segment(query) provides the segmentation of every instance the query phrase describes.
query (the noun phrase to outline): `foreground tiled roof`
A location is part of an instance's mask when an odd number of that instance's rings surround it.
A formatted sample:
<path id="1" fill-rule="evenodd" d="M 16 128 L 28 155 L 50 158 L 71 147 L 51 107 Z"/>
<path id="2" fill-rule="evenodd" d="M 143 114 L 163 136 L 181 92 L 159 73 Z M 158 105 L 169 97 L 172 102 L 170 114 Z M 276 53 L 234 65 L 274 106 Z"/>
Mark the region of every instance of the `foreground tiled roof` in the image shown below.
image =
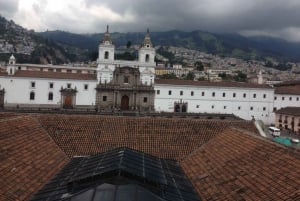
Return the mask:
<path id="1" fill-rule="evenodd" d="M 53 72 L 47 71 L 49 72 L 41 71 L 28 71 L 20 70 L 15 73 L 15 75 L 9 75 L 12 77 L 21 77 L 38 78 L 42 78 L 61 79 L 66 79 L 83 80 L 96 80 L 96 76 L 95 74 L 91 74 L 73 73 Z M 0 74 L 0 76 L 5 76 L 4 74 Z M 6 76 L 8 76 L 7 73 Z"/>
<path id="2" fill-rule="evenodd" d="M 7 119 L 1 119 L 0 122 L 0 200 L 6 201 L 13 200 L 27 200 L 50 180 L 69 160 L 64 153 L 54 142 L 44 129 L 41 126 L 36 119 L 28 116 L 18 117 Z"/>
<path id="3" fill-rule="evenodd" d="M 236 130 L 229 129 L 214 138 L 180 163 L 200 195 L 205 200 L 268 200 L 273 201 L 278 200 L 300 200 L 300 152 L 274 143 Z"/>
<path id="4" fill-rule="evenodd" d="M 227 127 L 234 126 L 257 132 L 256 128 L 252 122 L 242 121 L 208 120 L 180 119 L 156 118 L 115 117 L 111 116 L 67 115 L 40 115 L 38 118 L 43 126 L 48 132 L 54 140 L 64 151 L 70 157 L 77 155 L 90 155 L 104 152 L 119 147 L 126 147 L 144 152 L 152 155 L 158 157 L 173 159 L 180 159 L 184 157 L 207 142 L 218 134 Z"/>
<path id="5" fill-rule="evenodd" d="M 300 116 L 300 107 L 284 107 L 286 108 L 282 108 L 276 111 L 275 113 L 279 114 L 283 114 L 290 115 Z"/>
<path id="6" fill-rule="evenodd" d="M 267 85 L 261 85 L 248 83 L 236 82 L 215 82 L 201 81 L 185 80 L 181 80 L 163 79 L 156 79 L 155 82 L 156 84 L 175 85 L 186 85 L 197 86 L 202 87 L 200 86 L 211 87 L 228 87 L 247 88 L 270 88 L 271 90 L 271 87 Z"/>
<path id="7" fill-rule="evenodd" d="M 281 94 L 296 95 L 300 95 L 300 84 L 296 84 L 294 85 L 287 85 L 279 86 L 275 88 L 275 94 Z"/>

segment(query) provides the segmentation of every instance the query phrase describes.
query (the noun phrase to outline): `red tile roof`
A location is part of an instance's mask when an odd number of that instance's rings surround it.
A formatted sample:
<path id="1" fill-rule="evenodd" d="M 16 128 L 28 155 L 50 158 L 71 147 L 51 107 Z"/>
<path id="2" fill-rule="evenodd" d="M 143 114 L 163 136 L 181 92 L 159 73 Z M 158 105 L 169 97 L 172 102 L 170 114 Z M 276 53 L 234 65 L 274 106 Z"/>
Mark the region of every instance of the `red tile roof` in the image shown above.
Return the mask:
<path id="1" fill-rule="evenodd" d="M 28 116 L 18 117 L 6 120 L 4 119 L 0 120 L 0 196 L 0 200 L 27 200 L 50 180 L 69 160 L 63 151 L 58 147 L 47 133 L 41 126 L 36 119 Z"/>
<path id="2" fill-rule="evenodd" d="M 174 159 L 181 159 L 214 137 L 227 127 L 234 126 L 257 132 L 256 128 L 252 122 L 242 121 L 210 120 L 179 119 L 157 118 L 114 117 L 110 116 L 53 115 L 40 115 L 38 118 L 42 125 L 48 132 L 55 141 L 65 152 L 70 157 L 77 155 L 89 155 L 103 152 L 120 147 L 126 147 L 137 150 L 159 157 Z"/>
<path id="3" fill-rule="evenodd" d="M 66 79 L 83 80 L 96 80 L 96 76 L 95 74 L 91 74 L 73 73 L 53 72 L 47 71 L 49 72 L 41 71 L 30 71 L 20 70 L 16 72 L 15 75 L 7 75 L 6 73 L 4 74 L 0 74 L 0 76 L 4 76 L 19 77 L 41 78 L 62 79 Z"/>
<path id="4" fill-rule="evenodd" d="M 211 140 L 182 161 L 181 165 L 200 195 L 205 200 L 300 200 L 300 156 L 299 151 L 288 148 L 246 133 L 236 130 L 228 129 Z"/>
<path id="5" fill-rule="evenodd" d="M 275 113 L 278 114 L 292 115 L 296 116 L 300 116 L 300 107 L 284 107 L 286 108 L 282 108 L 276 111 Z"/>
<path id="6" fill-rule="evenodd" d="M 276 87 L 275 92 L 275 94 L 283 94 L 296 95 L 300 95 L 300 84 L 296 85 L 284 86 L 280 86 Z"/>
<path id="7" fill-rule="evenodd" d="M 248 83 L 234 82 L 214 82 L 202 81 L 184 80 L 180 80 L 162 79 L 156 79 L 155 82 L 156 84 L 167 85 L 184 85 L 199 86 L 203 86 L 208 87 L 206 86 L 217 87 L 229 87 L 248 88 L 273 88 L 267 85 L 261 85 Z"/>

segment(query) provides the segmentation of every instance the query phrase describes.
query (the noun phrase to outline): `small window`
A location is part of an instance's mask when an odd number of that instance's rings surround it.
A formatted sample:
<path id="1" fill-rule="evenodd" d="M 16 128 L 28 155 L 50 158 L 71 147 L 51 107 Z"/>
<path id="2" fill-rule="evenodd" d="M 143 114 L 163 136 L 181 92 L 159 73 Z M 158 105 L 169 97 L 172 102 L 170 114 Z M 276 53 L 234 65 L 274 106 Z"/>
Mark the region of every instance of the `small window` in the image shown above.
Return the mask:
<path id="1" fill-rule="evenodd" d="M 292 101 L 292 97 L 289 97 L 289 100 Z"/>
<path id="2" fill-rule="evenodd" d="M 144 103 L 147 103 L 148 100 L 147 97 L 144 97 L 143 100 Z"/>
<path id="3" fill-rule="evenodd" d="M 180 91 L 180 96 L 184 95 L 183 94 L 183 91 Z"/>
<path id="4" fill-rule="evenodd" d="M 145 62 L 149 62 L 150 61 L 150 57 L 149 54 L 146 54 L 145 57 Z"/>
<path id="5" fill-rule="evenodd" d="M 275 106 L 273 109 L 274 112 L 278 110 L 277 109 Z"/>
<path id="6" fill-rule="evenodd" d="M 212 96 L 215 97 L 215 92 L 212 92 Z"/>
<path id="7" fill-rule="evenodd" d="M 30 92 L 30 100 L 35 100 L 35 93 L 34 92 Z"/>
<path id="8" fill-rule="evenodd" d="M 31 88 L 35 88 L 36 84 L 35 86 L 35 82 L 31 82 Z"/>
<path id="9" fill-rule="evenodd" d="M 246 93 L 245 94 L 244 92 L 243 97 L 246 98 Z"/>
<path id="10" fill-rule="evenodd" d="M 240 107 L 239 105 L 238 110 L 241 110 L 241 106 Z"/>
<path id="11" fill-rule="evenodd" d="M 199 105 L 196 105 L 196 108 L 199 108 Z"/>
<path id="12" fill-rule="evenodd" d="M 233 93 L 233 97 L 235 98 L 236 97 L 236 93 Z"/>
<path id="13" fill-rule="evenodd" d="M 104 55 L 104 59 L 108 59 L 109 57 L 109 52 L 107 50 Z"/>
<path id="14" fill-rule="evenodd" d="M 172 91 L 170 89 L 168 92 L 169 95 L 172 95 Z"/>
<path id="15" fill-rule="evenodd" d="M 264 94 L 263 96 L 264 100 L 266 98 L 266 94 Z"/>
<path id="16" fill-rule="evenodd" d="M 48 95 L 48 100 L 51 101 L 53 100 L 53 93 L 51 91 Z"/>
<path id="17" fill-rule="evenodd" d="M 263 111 L 266 111 L 266 107 L 263 107 Z"/>
<path id="18" fill-rule="evenodd" d="M 67 83 L 67 88 L 71 88 L 71 83 Z"/>
<path id="19" fill-rule="evenodd" d="M 106 100 L 107 102 L 107 96 L 103 96 L 102 100 L 105 102 Z"/>
<path id="20" fill-rule="evenodd" d="M 191 92 L 191 96 L 194 96 L 194 92 L 192 90 Z"/>
<path id="21" fill-rule="evenodd" d="M 256 98 L 256 94 L 253 94 L 253 98 Z"/>
<path id="22" fill-rule="evenodd" d="M 277 97 L 275 95 L 274 100 L 277 100 Z"/>
<path id="23" fill-rule="evenodd" d="M 205 92 L 202 92 L 202 96 L 205 96 Z"/>
<path id="24" fill-rule="evenodd" d="M 84 84 L 84 90 L 88 90 L 88 84 Z"/>
<path id="25" fill-rule="evenodd" d="M 160 93 L 160 90 L 157 90 L 157 95 L 161 94 Z"/>
<path id="26" fill-rule="evenodd" d="M 214 109 L 214 105 L 212 105 L 211 108 Z"/>
<path id="27" fill-rule="evenodd" d="M 49 88 L 53 89 L 54 85 L 53 83 L 49 83 Z"/>
<path id="28" fill-rule="evenodd" d="M 224 109 L 227 109 L 227 106 L 224 106 Z"/>
<path id="29" fill-rule="evenodd" d="M 285 100 L 285 97 L 282 97 L 282 100 Z"/>
<path id="30" fill-rule="evenodd" d="M 226 97 L 226 93 L 225 92 L 221 95 L 224 97 Z"/>
<path id="31" fill-rule="evenodd" d="M 250 107 L 251 112 L 253 109 L 253 107 Z"/>
<path id="32" fill-rule="evenodd" d="M 127 84 L 129 83 L 129 77 L 128 76 L 124 76 L 124 83 Z"/>
<path id="33" fill-rule="evenodd" d="M 299 97 L 297 97 L 296 100 L 299 101 Z"/>

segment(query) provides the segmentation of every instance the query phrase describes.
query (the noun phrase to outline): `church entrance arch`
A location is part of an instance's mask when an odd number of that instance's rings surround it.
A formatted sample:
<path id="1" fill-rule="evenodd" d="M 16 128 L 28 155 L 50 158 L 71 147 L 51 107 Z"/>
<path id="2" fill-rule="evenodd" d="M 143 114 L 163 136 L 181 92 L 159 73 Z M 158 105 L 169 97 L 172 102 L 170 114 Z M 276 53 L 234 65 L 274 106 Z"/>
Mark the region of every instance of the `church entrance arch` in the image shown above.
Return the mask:
<path id="1" fill-rule="evenodd" d="M 129 97 L 127 95 L 123 95 L 125 96 L 122 96 L 121 101 L 121 110 L 129 110 Z"/>

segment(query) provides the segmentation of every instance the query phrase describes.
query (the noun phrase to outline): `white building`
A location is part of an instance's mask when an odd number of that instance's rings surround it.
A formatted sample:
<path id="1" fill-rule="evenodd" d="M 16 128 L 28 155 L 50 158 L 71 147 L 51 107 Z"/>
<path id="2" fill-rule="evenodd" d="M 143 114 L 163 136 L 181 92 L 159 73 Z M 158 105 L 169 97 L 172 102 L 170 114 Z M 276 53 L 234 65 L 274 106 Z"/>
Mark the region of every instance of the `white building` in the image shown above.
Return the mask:
<path id="1" fill-rule="evenodd" d="M 112 41 L 107 27 L 103 41 L 99 44 L 99 55 L 97 61 L 97 67 L 84 67 L 26 64 L 17 64 L 15 57 L 11 57 L 5 71 L 0 71 L 0 107 L 8 108 L 35 107 L 58 108 L 87 108 L 116 110 L 114 109 L 135 110 L 154 108 L 156 112 L 180 112 L 203 113 L 232 114 L 247 120 L 255 119 L 264 121 L 267 125 L 275 122 L 274 110 L 290 106 L 299 107 L 300 89 L 299 85 L 290 86 L 288 93 L 285 86 L 278 87 L 277 89 L 264 85 L 228 82 L 206 82 L 182 80 L 155 80 L 155 53 L 148 30 L 139 52 L 139 57 L 137 61 L 114 60 L 115 47 Z"/>

